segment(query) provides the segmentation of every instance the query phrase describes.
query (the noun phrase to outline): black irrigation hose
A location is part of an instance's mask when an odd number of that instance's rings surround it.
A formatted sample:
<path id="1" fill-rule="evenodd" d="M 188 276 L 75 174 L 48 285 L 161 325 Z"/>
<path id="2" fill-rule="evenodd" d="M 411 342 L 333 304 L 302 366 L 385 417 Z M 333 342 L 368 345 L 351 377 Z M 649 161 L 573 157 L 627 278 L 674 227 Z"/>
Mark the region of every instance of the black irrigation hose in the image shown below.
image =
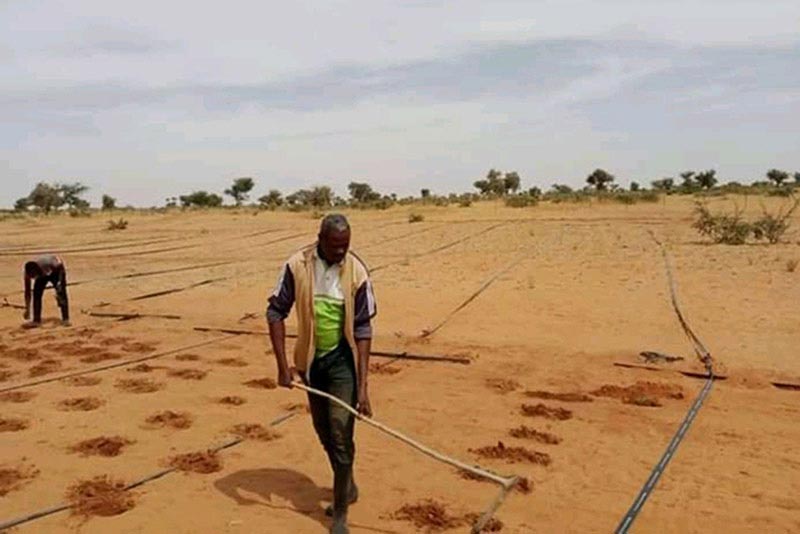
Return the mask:
<path id="1" fill-rule="evenodd" d="M 64 504 L 49 508 L 18 518 L 0 523 L 0 531 L 11 528 L 23 525 L 48 516 L 68 510 L 73 506 L 69 504 Z M 166 476 L 177 471 L 177 468 L 168 468 L 143 478 L 125 486 L 124 490 L 129 491 Z M 222 445 L 208 450 L 213 454 L 236 446 L 246 440 L 243 438 L 238 438 Z M 269 423 L 269 426 L 276 427 L 296 415 L 296 412 L 289 412 L 280 416 Z"/>
<path id="2" fill-rule="evenodd" d="M 126 300 L 130 301 L 136 301 L 159 297 L 189 290 L 199 287 L 217 282 L 228 280 L 231 277 L 221 277 L 223 278 L 209 279 L 205 280 L 182 287 L 159 291 L 138 296 Z"/>
<path id="3" fill-rule="evenodd" d="M 493 275 L 482 284 L 480 288 L 460 304 L 453 310 L 441 321 L 433 328 L 424 330 L 420 337 L 428 337 L 432 335 L 440 329 L 454 316 L 460 311 L 465 308 L 480 295 L 485 291 L 498 279 L 524 260 L 527 256 L 523 254 L 509 265 Z"/>
<path id="4" fill-rule="evenodd" d="M 700 361 L 706 366 L 707 380 L 677 431 L 670 442 L 660 460 L 653 469 L 649 477 L 615 531 L 615 534 L 626 534 L 638 516 L 647 500 L 654 490 L 656 485 L 696 417 L 699 411 L 712 389 L 715 379 L 712 357 L 702 342 L 692 330 L 681 310 L 678 301 L 676 284 L 674 279 L 668 254 L 663 244 L 662 244 L 651 231 L 651 236 L 660 248 L 665 265 L 666 274 L 668 279 L 672 306 L 677 316 L 682 329 L 691 343 Z"/>
<path id="5" fill-rule="evenodd" d="M 228 335 L 215 338 L 194 344 L 151 355 L 123 361 L 61 375 L 15 385 L 0 389 L 0 393 L 23 389 L 70 378 L 104 371 L 126 366 L 167 356 L 208 345 L 234 337 L 234 335 Z"/>
<path id="6" fill-rule="evenodd" d="M 704 386 L 687 414 L 678 430 L 670 442 L 660 460 L 653 470 L 634 502 L 615 531 L 615 534 L 627 534 L 629 529 L 637 517 L 659 480 L 683 439 L 705 400 L 711 391 L 714 381 L 714 377 L 712 373 L 708 378 Z"/>
<path id="7" fill-rule="evenodd" d="M 463 237 L 456 240 L 432 249 L 423 252 L 410 255 L 408 259 L 415 259 L 443 251 L 480 236 L 508 223 L 506 222 L 500 222 L 474 234 Z M 371 271 L 373 273 L 394 265 L 400 264 L 406 261 L 405 259 L 391 262 L 374 267 Z"/>

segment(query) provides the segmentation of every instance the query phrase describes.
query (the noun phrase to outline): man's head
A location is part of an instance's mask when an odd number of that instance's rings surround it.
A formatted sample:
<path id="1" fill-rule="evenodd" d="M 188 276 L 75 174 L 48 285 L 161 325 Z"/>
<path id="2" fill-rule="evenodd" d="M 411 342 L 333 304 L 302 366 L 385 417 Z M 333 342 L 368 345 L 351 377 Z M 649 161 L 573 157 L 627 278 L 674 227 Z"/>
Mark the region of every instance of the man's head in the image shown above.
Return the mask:
<path id="1" fill-rule="evenodd" d="M 341 262 L 345 257 L 348 251 L 350 243 L 350 227 L 348 221 L 343 215 L 337 214 L 332 214 L 325 217 L 322 221 L 319 234 L 319 247 L 324 260 L 332 264 Z"/>
<path id="2" fill-rule="evenodd" d="M 43 273 L 40 267 L 37 262 L 33 261 L 25 262 L 24 270 L 26 275 L 30 278 L 35 278 L 42 275 Z"/>

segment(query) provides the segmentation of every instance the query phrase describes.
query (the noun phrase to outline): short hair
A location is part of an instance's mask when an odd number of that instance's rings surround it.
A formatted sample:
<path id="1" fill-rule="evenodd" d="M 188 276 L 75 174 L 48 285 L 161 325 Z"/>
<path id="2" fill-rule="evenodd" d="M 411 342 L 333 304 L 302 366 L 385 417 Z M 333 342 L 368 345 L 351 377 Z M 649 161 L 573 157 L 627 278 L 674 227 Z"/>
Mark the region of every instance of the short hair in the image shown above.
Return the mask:
<path id="1" fill-rule="evenodd" d="M 320 225 L 320 236 L 326 236 L 333 232 L 344 232 L 350 230 L 349 222 L 345 216 L 340 214 L 332 214 L 325 216 Z"/>

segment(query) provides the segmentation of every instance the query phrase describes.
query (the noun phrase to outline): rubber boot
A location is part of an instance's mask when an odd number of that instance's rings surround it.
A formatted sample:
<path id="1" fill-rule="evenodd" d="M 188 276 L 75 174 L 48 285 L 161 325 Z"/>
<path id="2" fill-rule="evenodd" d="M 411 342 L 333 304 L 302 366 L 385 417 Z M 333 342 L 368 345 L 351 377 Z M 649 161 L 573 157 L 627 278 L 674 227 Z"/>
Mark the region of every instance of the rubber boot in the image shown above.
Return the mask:
<path id="1" fill-rule="evenodd" d="M 334 491 L 333 514 L 333 522 L 330 531 L 331 534 L 349 534 L 349 529 L 347 525 L 347 514 L 349 505 L 350 489 L 352 485 L 352 465 L 337 465 L 334 475 Z"/>
<path id="2" fill-rule="evenodd" d="M 353 504 L 357 502 L 359 497 L 359 491 L 357 486 L 351 473 L 350 484 L 348 494 L 348 503 L 349 505 Z M 325 515 L 332 518 L 334 511 L 334 504 L 332 503 L 326 507 L 325 511 Z"/>

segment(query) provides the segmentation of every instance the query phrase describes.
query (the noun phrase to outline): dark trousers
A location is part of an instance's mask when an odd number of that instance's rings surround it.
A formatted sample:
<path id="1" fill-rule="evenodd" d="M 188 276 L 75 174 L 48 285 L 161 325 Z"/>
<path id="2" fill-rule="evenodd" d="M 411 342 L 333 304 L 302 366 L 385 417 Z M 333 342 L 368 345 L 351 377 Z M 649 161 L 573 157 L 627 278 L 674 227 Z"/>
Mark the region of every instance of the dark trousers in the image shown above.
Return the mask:
<path id="1" fill-rule="evenodd" d="M 37 277 L 34 282 L 33 293 L 33 318 L 34 322 L 41 322 L 42 308 L 42 300 L 43 294 L 48 283 L 54 287 L 58 304 L 61 310 L 62 320 L 69 321 L 69 311 L 68 304 L 66 270 L 62 267 L 53 271 L 50 275 Z"/>
<path id="2" fill-rule="evenodd" d="M 353 441 L 355 417 L 341 407 L 324 398 L 308 394 L 310 410 L 315 430 L 329 458 L 334 473 L 338 466 L 347 467 L 353 464 L 355 452 L 354 439 Z M 320 358 L 315 358 L 310 369 L 310 386 L 333 395 L 351 406 L 355 407 L 357 399 L 354 358 L 348 343 L 344 339 L 336 350 Z"/>

